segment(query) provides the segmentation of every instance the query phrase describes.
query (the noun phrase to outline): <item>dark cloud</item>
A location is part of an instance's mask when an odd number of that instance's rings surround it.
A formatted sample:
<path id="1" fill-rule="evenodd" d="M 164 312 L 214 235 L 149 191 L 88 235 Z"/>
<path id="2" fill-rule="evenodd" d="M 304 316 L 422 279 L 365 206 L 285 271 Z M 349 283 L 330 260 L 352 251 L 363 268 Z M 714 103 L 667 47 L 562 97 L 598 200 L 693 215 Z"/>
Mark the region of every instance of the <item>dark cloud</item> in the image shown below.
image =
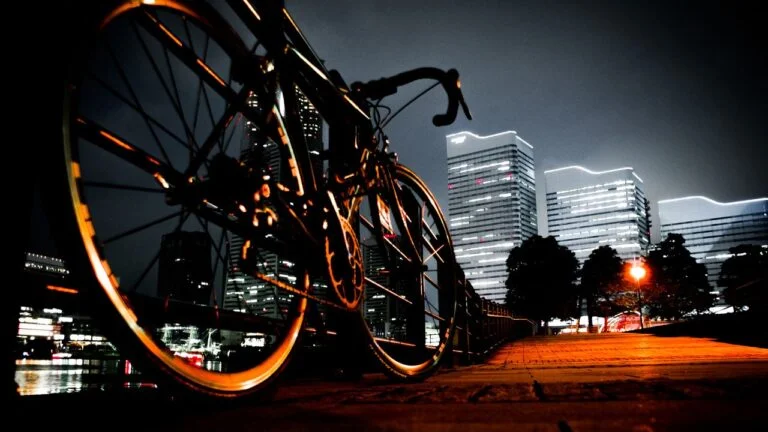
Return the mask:
<path id="1" fill-rule="evenodd" d="M 435 92 L 402 114 L 391 126 L 389 133 L 402 161 L 423 175 L 446 208 L 445 134 L 468 129 L 483 135 L 513 128 L 534 146 L 538 178 L 543 177 L 543 170 L 569 164 L 581 164 L 597 170 L 631 165 L 645 181 L 650 200 L 701 193 L 722 202 L 768 195 L 767 145 L 765 64 L 765 32 L 758 22 L 756 6 L 699 2 L 606 2 L 541 1 L 519 2 L 391 1 L 340 1 L 336 2 L 288 1 L 287 6 L 319 54 L 350 81 L 375 78 L 426 65 L 457 68 L 475 120 L 441 128 L 432 127 L 429 116 L 444 108 L 444 97 Z"/>

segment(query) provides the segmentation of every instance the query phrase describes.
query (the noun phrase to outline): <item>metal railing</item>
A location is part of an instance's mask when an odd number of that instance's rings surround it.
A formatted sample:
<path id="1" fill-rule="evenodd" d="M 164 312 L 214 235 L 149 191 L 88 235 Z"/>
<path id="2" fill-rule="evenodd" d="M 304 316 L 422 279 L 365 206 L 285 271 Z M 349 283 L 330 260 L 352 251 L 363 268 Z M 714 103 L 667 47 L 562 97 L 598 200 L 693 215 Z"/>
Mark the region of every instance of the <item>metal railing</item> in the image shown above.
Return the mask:
<path id="1" fill-rule="evenodd" d="M 474 289 L 470 281 L 466 279 L 463 271 L 459 270 L 458 279 L 460 293 L 458 297 L 456 330 L 454 334 L 453 347 L 453 355 L 447 362 L 452 363 L 470 364 L 482 361 L 492 352 L 502 344 L 516 337 L 521 337 L 535 334 L 537 325 L 529 319 L 513 317 L 505 305 L 482 298 Z"/>

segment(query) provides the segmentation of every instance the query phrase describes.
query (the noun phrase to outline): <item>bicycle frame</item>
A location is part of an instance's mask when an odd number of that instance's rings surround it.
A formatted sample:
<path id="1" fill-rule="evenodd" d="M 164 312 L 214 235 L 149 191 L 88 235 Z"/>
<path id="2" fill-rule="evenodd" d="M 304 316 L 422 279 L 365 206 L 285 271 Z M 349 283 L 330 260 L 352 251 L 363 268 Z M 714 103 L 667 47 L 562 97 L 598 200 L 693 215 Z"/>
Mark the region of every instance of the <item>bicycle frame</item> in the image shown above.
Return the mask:
<path id="1" fill-rule="evenodd" d="M 248 0 L 228 0 L 229 5 L 246 25 L 271 52 L 283 53 L 279 57 L 271 60 L 275 62 L 274 70 L 278 71 L 277 85 L 284 90 L 276 95 L 272 110 L 280 110 L 283 106 L 285 111 L 279 113 L 287 121 L 280 136 L 283 140 L 280 148 L 282 160 L 287 162 L 283 168 L 289 169 L 294 181 L 293 187 L 279 187 L 275 193 L 282 196 L 274 202 L 286 204 L 280 213 L 290 216 L 296 225 L 316 245 L 321 244 L 299 215 L 289 207 L 290 203 L 310 203 L 328 190 L 338 199 L 340 193 L 349 186 L 353 177 L 362 176 L 363 182 L 373 175 L 364 162 L 375 146 L 373 131 L 365 100 L 355 100 L 355 96 L 337 74 L 334 81 L 332 72 L 328 71 L 309 45 L 301 31 L 285 8 L 274 3 L 265 2 L 257 6 Z M 329 126 L 329 137 L 327 157 L 329 162 L 328 185 L 322 185 L 322 173 L 315 173 L 310 158 L 310 152 L 302 132 L 296 95 L 291 90 L 294 84 L 304 93 Z M 355 213 L 355 203 L 344 209 L 336 209 L 348 214 Z M 263 72 L 252 67 L 250 73 L 258 74 Z"/>
<path id="2" fill-rule="evenodd" d="M 446 73 L 436 68 L 422 68 L 406 72 L 391 78 L 373 81 L 367 84 L 353 83 L 351 90 L 337 72 L 327 70 L 308 42 L 282 2 L 262 2 L 257 5 L 250 0 L 227 0 L 229 5 L 269 52 L 278 53 L 273 70 L 277 71 L 277 85 L 286 91 L 276 95 L 274 110 L 286 107 L 280 114 L 286 119 L 286 127 L 278 134 L 283 142 L 280 148 L 284 169 L 289 169 L 295 182 L 294 189 L 281 187 L 277 193 L 286 197 L 275 201 L 284 203 L 281 213 L 293 220 L 295 227 L 317 245 L 322 243 L 306 225 L 307 219 L 299 216 L 290 207 L 291 203 L 312 204 L 312 198 L 334 207 L 335 212 L 350 222 L 356 215 L 361 199 L 352 199 L 344 209 L 337 206 L 345 197 L 370 194 L 373 202 L 381 203 L 370 188 L 376 186 L 398 212 L 403 212 L 403 203 L 393 182 L 395 161 L 386 154 L 386 147 L 376 152 L 377 142 L 368 108 L 367 97 L 380 98 L 396 92 L 398 87 L 421 78 L 434 78 L 440 81 L 449 96 L 449 108 L 446 114 L 434 116 L 433 123 L 438 126 L 453 123 L 459 102 L 467 117 L 472 118 L 461 95 L 457 71 L 451 70 Z M 314 172 L 299 116 L 293 84 L 300 89 L 329 125 L 328 160 L 328 175 L 326 179 Z M 413 256 L 417 248 L 403 213 L 394 215 L 394 222 L 405 238 L 403 257 Z M 365 221 L 376 234 L 380 248 L 389 240 L 385 236 L 382 217 L 388 218 L 377 205 L 372 205 L 372 221 Z M 259 68 L 251 67 L 251 73 L 264 73 Z M 314 213 L 322 217 L 322 212 L 316 209 Z"/>
<path id="3" fill-rule="evenodd" d="M 257 6 L 248 0 L 228 0 L 230 7 L 236 12 L 250 30 L 273 52 L 283 53 L 275 62 L 280 75 L 278 80 L 284 89 L 295 83 L 329 124 L 330 133 L 329 148 L 331 177 L 339 171 L 341 155 L 359 158 L 364 148 L 369 148 L 370 143 L 366 143 L 361 147 L 355 139 L 367 136 L 372 137 L 370 118 L 365 109 L 364 101 L 356 101 L 343 83 L 332 82 L 332 73 L 327 70 L 306 41 L 302 33 L 286 9 L 271 2 L 265 2 Z M 310 194 L 318 190 L 318 176 L 312 172 L 307 145 L 302 134 L 295 99 L 292 92 L 285 92 L 281 95 L 285 101 L 289 147 L 293 148 L 294 154 L 285 154 L 286 160 L 295 159 L 300 178 L 304 181 L 304 189 L 300 194 Z M 356 134 L 338 134 L 339 129 L 358 130 Z M 275 26 L 279 26 L 279 31 L 274 31 Z"/>

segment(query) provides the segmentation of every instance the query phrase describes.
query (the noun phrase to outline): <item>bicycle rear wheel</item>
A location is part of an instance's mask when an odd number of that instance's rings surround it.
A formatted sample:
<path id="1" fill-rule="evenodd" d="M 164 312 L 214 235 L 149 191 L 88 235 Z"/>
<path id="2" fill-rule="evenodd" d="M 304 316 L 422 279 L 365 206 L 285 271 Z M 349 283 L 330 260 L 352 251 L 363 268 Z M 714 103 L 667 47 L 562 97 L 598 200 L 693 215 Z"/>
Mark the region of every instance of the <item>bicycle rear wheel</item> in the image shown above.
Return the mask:
<path id="1" fill-rule="evenodd" d="M 170 385 L 217 397 L 237 397 L 252 394 L 272 383 L 284 367 L 297 344 L 302 328 L 310 283 L 303 257 L 283 254 L 288 241 L 266 200 L 283 164 L 274 141 L 267 138 L 264 110 L 253 98 L 253 89 L 231 79 L 233 63 L 252 53 L 268 54 L 256 40 L 247 44 L 216 10 L 206 4 L 159 0 L 152 2 L 123 1 L 106 3 L 75 57 L 66 81 L 60 154 L 65 218 L 74 219 L 74 233 L 61 234 L 65 245 L 76 245 L 67 256 L 72 265 L 95 281 L 88 293 L 99 307 L 93 310 L 101 326 L 123 354 L 138 363 L 139 369 Z M 255 263 L 247 273 L 241 266 L 247 252 Z"/>
<path id="2" fill-rule="evenodd" d="M 411 170 L 398 164 L 390 183 L 397 191 L 396 195 L 381 191 L 368 197 L 368 201 L 359 207 L 360 233 L 365 269 L 364 302 L 360 316 L 364 330 L 364 335 L 371 352 L 389 375 L 398 379 L 409 380 L 424 379 L 434 372 L 450 347 L 455 325 L 455 317 L 457 304 L 456 263 L 446 222 L 435 198 L 421 179 Z"/>

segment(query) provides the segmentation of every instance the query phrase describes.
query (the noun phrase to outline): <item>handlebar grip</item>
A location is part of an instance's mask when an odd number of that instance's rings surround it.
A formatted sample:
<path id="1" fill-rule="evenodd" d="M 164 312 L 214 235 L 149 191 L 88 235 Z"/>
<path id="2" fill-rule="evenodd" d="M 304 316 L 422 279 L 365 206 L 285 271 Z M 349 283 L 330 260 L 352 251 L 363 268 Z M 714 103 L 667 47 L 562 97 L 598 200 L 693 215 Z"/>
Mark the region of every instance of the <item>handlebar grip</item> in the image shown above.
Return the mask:
<path id="1" fill-rule="evenodd" d="M 445 114 L 438 114 L 433 117 L 433 124 L 438 127 L 452 124 L 455 120 L 457 115 L 459 98 L 461 97 L 458 78 L 458 71 L 455 69 L 450 69 L 445 74 L 440 81 L 448 97 L 448 107 Z"/>

